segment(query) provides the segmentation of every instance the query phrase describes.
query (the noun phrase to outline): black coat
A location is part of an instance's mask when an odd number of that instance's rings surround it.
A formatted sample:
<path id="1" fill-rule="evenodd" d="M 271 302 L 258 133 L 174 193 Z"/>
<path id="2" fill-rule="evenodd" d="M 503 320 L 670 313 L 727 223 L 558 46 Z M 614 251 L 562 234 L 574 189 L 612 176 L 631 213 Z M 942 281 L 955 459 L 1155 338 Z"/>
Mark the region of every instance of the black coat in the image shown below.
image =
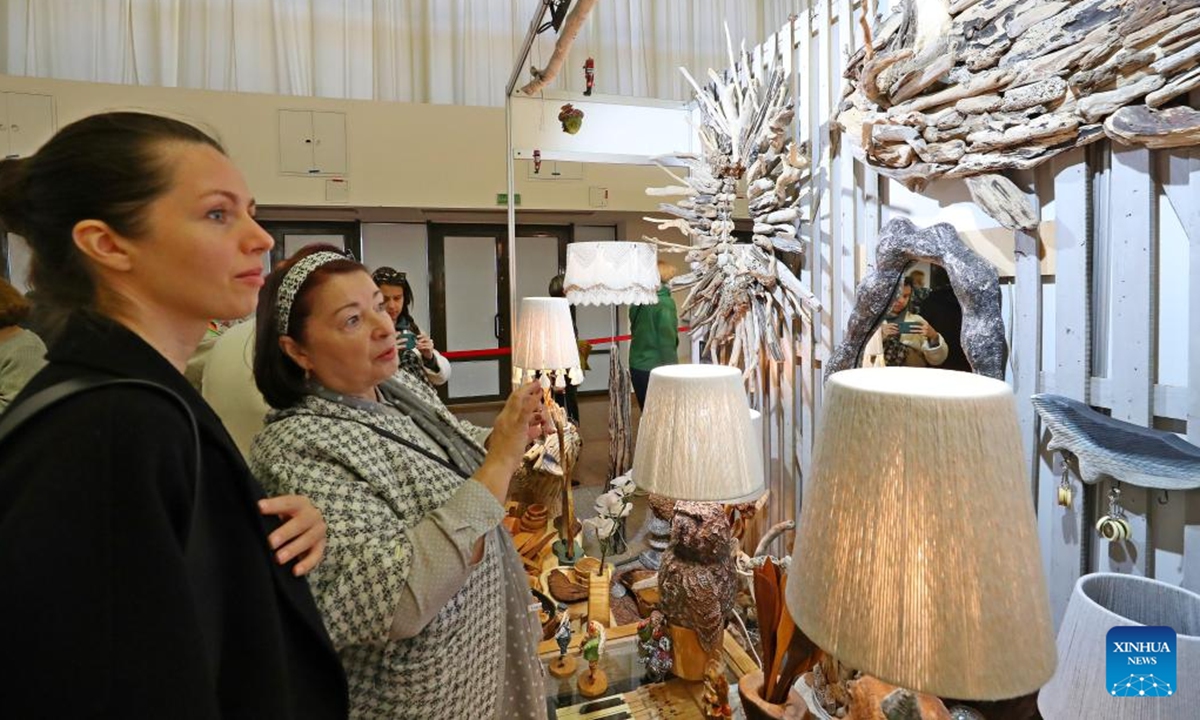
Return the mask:
<path id="1" fill-rule="evenodd" d="M 94 390 L 44 412 L 10 437 L 0 452 L 0 718 L 252 718 L 262 720 L 345 718 L 348 704 L 344 674 L 305 581 L 274 561 L 266 538 L 279 522 L 259 515 L 255 502 L 264 496 L 217 416 L 170 362 L 133 333 L 110 321 L 77 314 L 48 353 L 49 362 L 13 404 L 65 378 L 98 374 L 149 379 L 170 388 L 188 403 L 200 424 L 203 474 L 199 494 L 194 496 L 195 450 L 185 413 L 169 398 L 145 389 L 119 388 Z"/>

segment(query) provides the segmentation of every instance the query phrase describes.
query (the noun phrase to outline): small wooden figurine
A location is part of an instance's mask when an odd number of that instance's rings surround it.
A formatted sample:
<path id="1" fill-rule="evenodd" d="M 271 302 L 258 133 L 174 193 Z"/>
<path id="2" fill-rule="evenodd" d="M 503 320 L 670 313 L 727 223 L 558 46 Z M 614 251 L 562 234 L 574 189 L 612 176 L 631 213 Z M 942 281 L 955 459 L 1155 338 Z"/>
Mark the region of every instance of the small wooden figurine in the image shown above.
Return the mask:
<path id="1" fill-rule="evenodd" d="M 559 657 L 552 661 L 549 666 L 549 671 L 554 677 L 563 678 L 574 674 L 577 664 L 575 658 L 567 654 L 572 634 L 570 623 L 570 616 L 566 605 L 558 604 L 558 610 L 561 614 L 561 620 L 554 637 L 560 651 Z"/>
<path id="2" fill-rule="evenodd" d="M 580 694 L 586 697 L 600 697 L 607 689 L 607 677 L 603 670 L 598 666 L 605 642 L 605 635 L 603 627 L 599 622 L 589 621 L 585 627 L 585 633 L 580 646 L 580 653 L 588 663 L 588 671 L 580 675 L 578 679 L 578 689 Z"/>
<path id="3" fill-rule="evenodd" d="M 704 673 L 704 690 L 702 696 L 702 706 L 705 718 L 727 719 L 732 717 L 732 710 L 728 700 L 729 685 L 725 677 L 723 667 L 720 661 L 716 659 L 710 659 L 706 665 Z"/>

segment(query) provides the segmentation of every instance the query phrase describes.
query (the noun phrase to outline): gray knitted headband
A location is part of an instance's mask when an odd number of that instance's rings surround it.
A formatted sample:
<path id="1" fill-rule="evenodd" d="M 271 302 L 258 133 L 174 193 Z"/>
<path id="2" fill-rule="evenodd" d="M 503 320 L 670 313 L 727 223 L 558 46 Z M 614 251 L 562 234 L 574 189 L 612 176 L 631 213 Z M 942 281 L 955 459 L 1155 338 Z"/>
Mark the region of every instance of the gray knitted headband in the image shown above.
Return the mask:
<path id="1" fill-rule="evenodd" d="M 300 288 L 311 273 L 324 264 L 335 261 L 348 259 L 343 255 L 328 251 L 320 251 L 307 256 L 289 268 L 278 290 L 277 316 L 276 318 L 277 328 L 280 335 L 287 335 L 289 318 L 293 303 Z"/>

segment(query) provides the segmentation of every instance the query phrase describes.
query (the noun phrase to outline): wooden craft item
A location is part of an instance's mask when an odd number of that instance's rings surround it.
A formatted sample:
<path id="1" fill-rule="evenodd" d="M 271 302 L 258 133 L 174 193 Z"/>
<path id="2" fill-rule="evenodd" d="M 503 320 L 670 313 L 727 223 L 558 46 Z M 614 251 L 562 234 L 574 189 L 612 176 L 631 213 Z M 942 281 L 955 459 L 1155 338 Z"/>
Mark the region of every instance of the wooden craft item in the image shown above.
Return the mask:
<path id="1" fill-rule="evenodd" d="M 573 655 L 567 654 L 555 658 L 549 665 L 548 669 L 551 675 L 558 678 L 564 678 L 573 675 L 577 669 L 577 660 Z"/>
<path id="2" fill-rule="evenodd" d="M 955 2 L 907 0 L 893 4 L 893 14 L 871 29 L 863 19 L 865 43 L 846 62 L 847 87 L 835 121 L 859 159 L 917 191 L 936 178 L 986 177 L 1013 170 L 1030 170 L 1058 154 L 1109 137 L 1120 142 L 1161 148 L 1200 144 L 1200 114 L 1190 107 L 1163 108 L 1200 85 L 1200 6 L 1193 0 L 1042 0 L 959 0 Z M 988 182 L 970 189 L 984 210 L 1011 230 L 1031 226 L 1037 217 L 1025 197 L 1000 184 Z"/>
<path id="3" fill-rule="evenodd" d="M 569 575 L 567 570 L 555 569 L 549 572 L 547 579 L 547 584 L 549 592 L 555 599 L 565 603 L 571 603 L 585 600 L 588 596 L 588 590 L 578 585 L 574 580 L 573 572 Z"/>
<path id="4" fill-rule="evenodd" d="M 545 505 L 537 504 L 531 504 L 526 509 L 520 520 L 520 528 L 523 532 L 539 534 L 546 528 L 548 521 L 548 512 Z"/>
<path id="5" fill-rule="evenodd" d="M 668 624 L 668 631 L 672 644 L 673 674 L 682 679 L 692 681 L 703 681 L 705 666 L 708 660 L 719 655 L 719 647 L 711 654 L 705 651 L 696 632 L 688 628 Z"/>
<path id="6" fill-rule="evenodd" d="M 608 683 L 606 674 L 602 668 L 597 667 L 593 669 L 587 667 L 579 674 L 577 683 L 578 687 L 578 691 L 581 696 L 592 698 L 602 696 L 608 689 Z"/>
<path id="7" fill-rule="evenodd" d="M 602 626 L 607 627 L 611 626 L 610 605 L 610 592 L 611 572 L 597 572 L 589 575 L 588 598 L 588 620 L 599 622 Z"/>
<path id="8" fill-rule="evenodd" d="M 763 565 L 754 569 L 753 582 L 758 622 L 764 663 L 763 672 L 765 680 L 764 695 L 769 696 L 773 690 L 777 665 L 772 663 L 775 656 L 776 644 L 775 640 L 777 627 L 778 607 L 782 600 L 779 594 L 779 588 L 773 573 L 774 564 L 769 558 Z"/>
<path id="9" fill-rule="evenodd" d="M 812 668 L 823 655 L 819 648 L 798 628 L 794 628 L 791 635 L 773 694 L 767 698 L 775 702 L 783 702 L 785 693 L 790 691 L 798 677 Z"/>
<path id="10" fill-rule="evenodd" d="M 747 720 L 781 720 L 785 718 L 804 717 L 803 713 L 796 710 L 804 708 L 803 698 L 794 690 L 790 690 L 784 703 L 772 703 L 765 699 L 763 687 L 764 683 L 762 672 L 757 670 L 738 678 L 738 692 Z"/>
<path id="11" fill-rule="evenodd" d="M 870 720 L 950 720 L 950 714 L 942 701 L 933 696 L 917 693 L 891 685 L 873 677 L 864 675 L 858 679 L 849 682 L 849 708 L 848 717 Z"/>
<path id="12" fill-rule="evenodd" d="M 592 575 L 599 572 L 600 568 L 600 560 L 591 556 L 586 556 L 579 559 L 574 565 L 575 571 L 576 582 L 582 585 L 587 586 Z"/>

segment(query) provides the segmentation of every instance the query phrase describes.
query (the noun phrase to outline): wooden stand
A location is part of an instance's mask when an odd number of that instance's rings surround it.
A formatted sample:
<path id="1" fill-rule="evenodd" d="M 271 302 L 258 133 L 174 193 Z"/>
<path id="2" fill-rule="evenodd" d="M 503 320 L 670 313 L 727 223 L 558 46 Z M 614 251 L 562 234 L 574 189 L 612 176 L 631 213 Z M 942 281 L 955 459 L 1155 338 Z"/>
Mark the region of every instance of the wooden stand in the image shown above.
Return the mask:
<path id="1" fill-rule="evenodd" d="M 672 655 L 673 663 L 672 674 L 682 679 L 692 681 L 703 681 L 705 667 L 710 658 L 716 658 L 721 648 L 715 648 L 713 653 L 706 653 L 700 643 L 697 634 L 691 629 L 673 625 L 668 625 L 668 631 L 672 645 Z"/>
<path id="2" fill-rule="evenodd" d="M 602 669 L 597 666 L 592 667 L 580 674 L 577 683 L 580 695 L 591 698 L 598 697 L 606 692 L 608 688 L 608 684 L 606 675 Z"/>
<path id="3" fill-rule="evenodd" d="M 549 665 L 549 671 L 552 676 L 559 678 L 563 678 L 568 677 L 574 674 L 577 668 L 577 662 L 575 658 L 569 655 L 562 655 L 552 661 Z"/>

